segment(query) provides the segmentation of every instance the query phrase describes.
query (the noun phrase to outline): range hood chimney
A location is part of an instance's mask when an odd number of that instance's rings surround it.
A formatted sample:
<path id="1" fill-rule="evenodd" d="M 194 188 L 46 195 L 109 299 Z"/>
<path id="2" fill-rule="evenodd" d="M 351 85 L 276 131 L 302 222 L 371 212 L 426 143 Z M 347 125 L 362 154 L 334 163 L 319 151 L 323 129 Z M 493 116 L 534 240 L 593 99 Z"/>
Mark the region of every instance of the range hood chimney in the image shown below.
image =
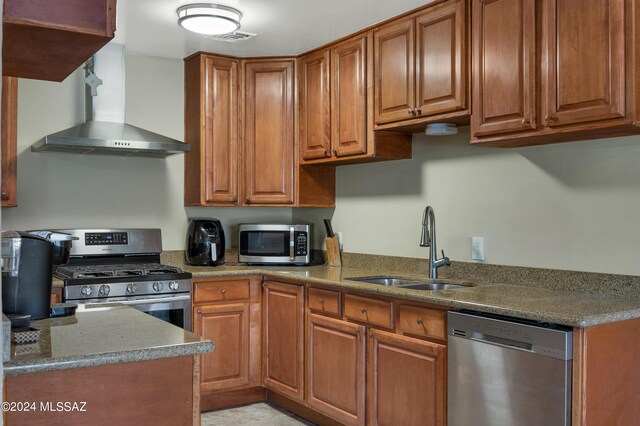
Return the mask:
<path id="1" fill-rule="evenodd" d="M 86 123 L 46 136 L 31 146 L 31 152 L 57 152 L 96 155 L 129 156 L 163 158 L 171 155 L 190 151 L 190 145 L 125 123 L 125 59 L 124 48 L 122 44 L 109 43 L 85 64 L 85 96 Z"/>

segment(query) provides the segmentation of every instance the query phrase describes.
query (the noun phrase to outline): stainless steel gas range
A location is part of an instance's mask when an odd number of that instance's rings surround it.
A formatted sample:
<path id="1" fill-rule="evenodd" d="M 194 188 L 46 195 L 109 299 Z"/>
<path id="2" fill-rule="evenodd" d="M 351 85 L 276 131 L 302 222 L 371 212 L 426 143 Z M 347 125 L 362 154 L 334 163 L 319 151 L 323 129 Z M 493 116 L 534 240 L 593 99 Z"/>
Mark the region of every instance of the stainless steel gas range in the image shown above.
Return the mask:
<path id="1" fill-rule="evenodd" d="M 72 229 L 59 231 L 71 234 L 79 239 L 73 243 L 68 264 L 58 266 L 54 272 L 55 277 L 64 280 L 63 301 L 86 305 L 112 302 L 123 303 L 188 330 L 192 330 L 191 317 L 192 291 L 191 274 L 174 267 L 160 264 L 160 255 L 162 248 L 160 229 Z"/>

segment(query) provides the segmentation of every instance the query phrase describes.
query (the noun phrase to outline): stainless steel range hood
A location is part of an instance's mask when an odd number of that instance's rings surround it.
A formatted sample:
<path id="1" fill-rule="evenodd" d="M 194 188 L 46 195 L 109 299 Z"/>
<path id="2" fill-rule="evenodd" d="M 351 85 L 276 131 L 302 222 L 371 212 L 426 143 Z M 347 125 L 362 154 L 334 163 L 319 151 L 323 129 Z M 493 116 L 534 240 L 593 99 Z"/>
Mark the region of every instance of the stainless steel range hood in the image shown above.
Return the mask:
<path id="1" fill-rule="evenodd" d="M 191 151 L 189 145 L 174 139 L 125 123 L 124 45 L 110 43 L 97 53 L 85 67 L 86 97 L 85 104 L 87 121 L 83 124 L 46 136 L 31 146 L 31 152 L 57 152 L 96 155 L 107 155 L 164 158 L 170 155 Z"/>

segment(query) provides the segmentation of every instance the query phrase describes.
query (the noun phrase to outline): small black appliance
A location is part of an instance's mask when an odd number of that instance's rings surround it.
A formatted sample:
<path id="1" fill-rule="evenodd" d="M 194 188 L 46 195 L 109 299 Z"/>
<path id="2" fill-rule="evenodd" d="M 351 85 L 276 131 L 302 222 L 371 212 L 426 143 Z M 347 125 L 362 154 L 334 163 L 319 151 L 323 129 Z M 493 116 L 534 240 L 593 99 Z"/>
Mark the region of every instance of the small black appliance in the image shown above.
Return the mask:
<path id="1" fill-rule="evenodd" d="M 48 318 L 50 314 L 50 308 L 54 246 L 53 242 L 44 238 L 21 231 L 4 231 L 2 235 L 1 246 L 2 268 L 2 311 L 8 316 L 16 314 L 29 314 L 33 320 L 38 319 Z"/>
<path id="2" fill-rule="evenodd" d="M 216 219 L 209 219 L 200 218 L 196 219 L 191 219 L 187 230 L 186 241 L 185 256 L 187 263 L 192 265 L 209 266 L 218 265 L 224 262 L 225 244 L 225 240 L 224 231 L 220 221 Z"/>

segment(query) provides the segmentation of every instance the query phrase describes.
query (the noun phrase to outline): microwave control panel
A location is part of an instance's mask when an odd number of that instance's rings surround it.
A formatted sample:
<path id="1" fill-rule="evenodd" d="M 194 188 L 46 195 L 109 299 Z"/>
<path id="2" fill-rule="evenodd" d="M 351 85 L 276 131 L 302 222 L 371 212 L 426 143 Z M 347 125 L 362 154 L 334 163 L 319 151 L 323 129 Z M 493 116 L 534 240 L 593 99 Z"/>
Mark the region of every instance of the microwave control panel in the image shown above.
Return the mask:
<path id="1" fill-rule="evenodd" d="M 295 232 L 295 256 L 307 256 L 308 252 L 307 253 L 308 243 L 308 236 L 306 232 Z"/>

